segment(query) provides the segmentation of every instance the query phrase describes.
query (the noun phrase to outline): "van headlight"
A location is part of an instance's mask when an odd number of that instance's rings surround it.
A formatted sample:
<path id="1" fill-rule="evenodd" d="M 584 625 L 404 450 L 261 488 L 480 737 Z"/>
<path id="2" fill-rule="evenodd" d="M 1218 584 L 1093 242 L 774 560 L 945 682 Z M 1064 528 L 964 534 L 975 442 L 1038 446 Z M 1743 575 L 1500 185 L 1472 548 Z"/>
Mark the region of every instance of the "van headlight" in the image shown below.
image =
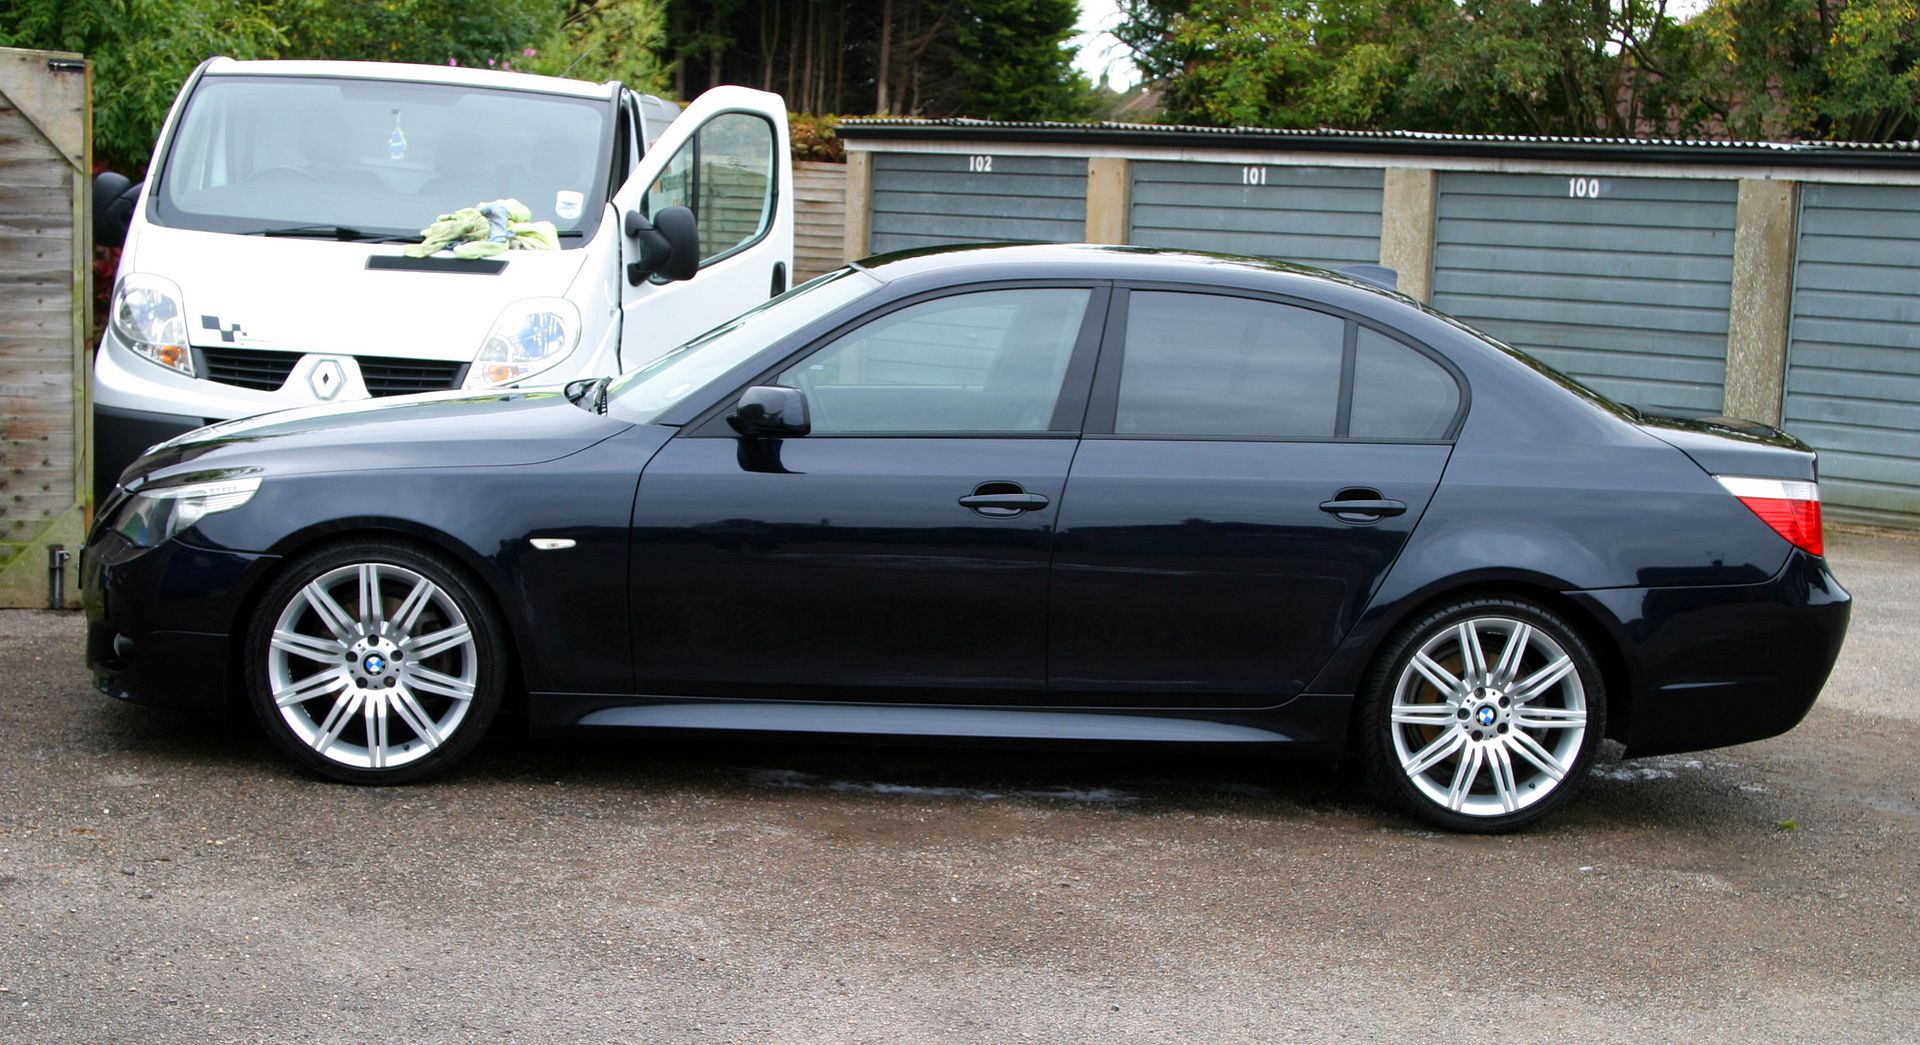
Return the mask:
<path id="1" fill-rule="evenodd" d="M 503 311 L 488 333 L 464 383 L 467 388 L 490 387 L 514 383 L 551 368 L 571 354 L 580 339 L 581 322 L 578 310 L 572 302 L 558 298 L 530 298 L 513 303 Z"/>
<path id="2" fill-rule="evenodd" d="M 110 308 L 110 321 L 114 334 L 133 352 L 162 366 L 188 376 L 194 376 L 192 357 L 187 341 L 186 315 L 180 290 L 171 280 L 156 275 L 133 273 L 124 277 L 116 284 Z"/>
<path id="3" fill-rule="evenodd" d="M 114 516 L 113 531 L 139 547 L 155 547 L 209 515 L 238 508 L 249 502 L 261 485 L 261 477 L 249 476 L 141 489 L 130 496 Z"/>

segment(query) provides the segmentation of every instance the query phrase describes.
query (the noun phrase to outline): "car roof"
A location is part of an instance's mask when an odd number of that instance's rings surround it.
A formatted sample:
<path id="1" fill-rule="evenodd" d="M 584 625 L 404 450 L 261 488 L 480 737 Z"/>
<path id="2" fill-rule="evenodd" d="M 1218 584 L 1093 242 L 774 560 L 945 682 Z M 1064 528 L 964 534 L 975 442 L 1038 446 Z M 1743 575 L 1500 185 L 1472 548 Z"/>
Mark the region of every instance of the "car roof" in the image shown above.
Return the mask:
<path id="1" fill-rule="evenodd" d="M 243 61 L 220 57 L 212 60 L 205 72 L 209 76 L 234 75 L 258 75 L 365 79 L 484 87 L 517 91 L 556 94 L 585 98 L 606 99 L 612 96 L 613 84 L 472 67 L 353 61 L 257 60 Z"/>
<path id="2" fill-rule="evenodd" d="M 1266 258 L 1151 247 L 1090 244 L 970 244 L 896 251 L 864 259 L 854 264 L 884 282 L 925 277 L 954 282 L 1061 278 L 1126 280 L 1211 285 L 1319 297 L 1346 296 L 1355 291 L 1412 305 L 1410 299 L 1355 275 Z"/>

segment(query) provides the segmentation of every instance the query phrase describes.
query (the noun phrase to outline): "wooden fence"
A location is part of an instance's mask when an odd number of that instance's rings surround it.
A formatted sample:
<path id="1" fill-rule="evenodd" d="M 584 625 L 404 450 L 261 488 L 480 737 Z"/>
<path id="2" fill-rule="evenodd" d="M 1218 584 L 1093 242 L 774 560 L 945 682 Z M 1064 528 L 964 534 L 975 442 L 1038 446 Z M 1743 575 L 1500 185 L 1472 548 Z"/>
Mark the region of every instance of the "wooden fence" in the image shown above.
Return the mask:
<path id="1" fill-rule="evenodd" d="M 847 260 L 843 255 L 846 202 L 845 194 L 846 164 L 804 161 L 794 164 L 796 207 L 795 234 L 795 283 L 800 282 L 839 267 Z"/>
<path id="2" fill-rule="evenodd" d="M 48 546 L 58 545 L 75 554 L 85 534 L 90 506 L 89 358 L 87 332 L 91 302 L 90 173 L 90 67 L 74 54 L 0 48 L 0 608 L 48 605 Z M 78 605 L 72 563 L 67 563 L 66 603 Z"/>

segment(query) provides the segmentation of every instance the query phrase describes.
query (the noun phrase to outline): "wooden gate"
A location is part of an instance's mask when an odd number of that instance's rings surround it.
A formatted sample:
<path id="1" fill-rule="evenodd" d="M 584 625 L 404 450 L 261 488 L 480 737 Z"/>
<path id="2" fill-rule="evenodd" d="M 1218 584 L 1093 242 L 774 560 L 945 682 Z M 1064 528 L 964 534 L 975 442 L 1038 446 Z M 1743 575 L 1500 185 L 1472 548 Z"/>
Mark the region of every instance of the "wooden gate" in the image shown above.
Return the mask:
<path id="1" fill-rule="evenodd" d="M 0 607 L 48 606 L 49 548 L 56 545 L 73 555 L 84 538 L 90 515 L 89 360 L 87 328 L 91 313 L 90 165 L 90 67 L 78 54 L 0 48 Z M 71 561 L 66 568 L 66 605 L 78 605 Z"/>

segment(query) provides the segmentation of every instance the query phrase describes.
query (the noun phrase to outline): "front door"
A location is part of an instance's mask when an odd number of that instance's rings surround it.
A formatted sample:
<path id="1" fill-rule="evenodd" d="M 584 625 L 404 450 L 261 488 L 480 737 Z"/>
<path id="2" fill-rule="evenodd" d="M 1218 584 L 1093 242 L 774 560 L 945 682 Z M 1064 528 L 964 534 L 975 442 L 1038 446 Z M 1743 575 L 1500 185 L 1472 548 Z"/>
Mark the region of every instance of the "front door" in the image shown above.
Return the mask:
<path id="1" fill-rule="evenodd" d="M 1287 302 L 1217 294 L 1117 290 L 1115 316 L 1058 526 L 1052 601 L 1051 700 L 1087 706 L 1205 708 L 1274 706 L 1302 692 L 1355 621 L 1422 514 L 1448 459 L 1462 396 L 1452 375 L 1430 355 L 1349 319 Z"/>
<path id="2" fill-rule="evenodd" d="M 1033 704 L 1044 699 L 1050 548 L 1084 409 L 1106 291 L 1089 286 L 1028 286 L 972 291 L 902 303 L 829 338 L 761 380 L 800 389 L 810 405 L 811 434 L 780 440 L 739 437 L 717 419 L 674 439 L 646 466 L 634 510 L 632 577 L 636 673 L 642 693 L 666 695 L 918 703 Z"/>
<path id="3" fill-rule="evenodd" d="M 791 162 L 785 106 L 780 96 L 739 87 L 720 87 L 702 94 L 653 142 L 613 201 L 618 221 L 635 209 L 649 217 L 668 206 L 686 206 L 694 212 L 699 232 L 701 267 L 693 278 L 679 283 L 627 277 L 625 264 L 637 260 L 638 242 L 623 235 L 620 282 L 623 312 L 619 370 L 634 370 L 688 339 L 786 289 L 792 272 L 794 227 Z"/>

